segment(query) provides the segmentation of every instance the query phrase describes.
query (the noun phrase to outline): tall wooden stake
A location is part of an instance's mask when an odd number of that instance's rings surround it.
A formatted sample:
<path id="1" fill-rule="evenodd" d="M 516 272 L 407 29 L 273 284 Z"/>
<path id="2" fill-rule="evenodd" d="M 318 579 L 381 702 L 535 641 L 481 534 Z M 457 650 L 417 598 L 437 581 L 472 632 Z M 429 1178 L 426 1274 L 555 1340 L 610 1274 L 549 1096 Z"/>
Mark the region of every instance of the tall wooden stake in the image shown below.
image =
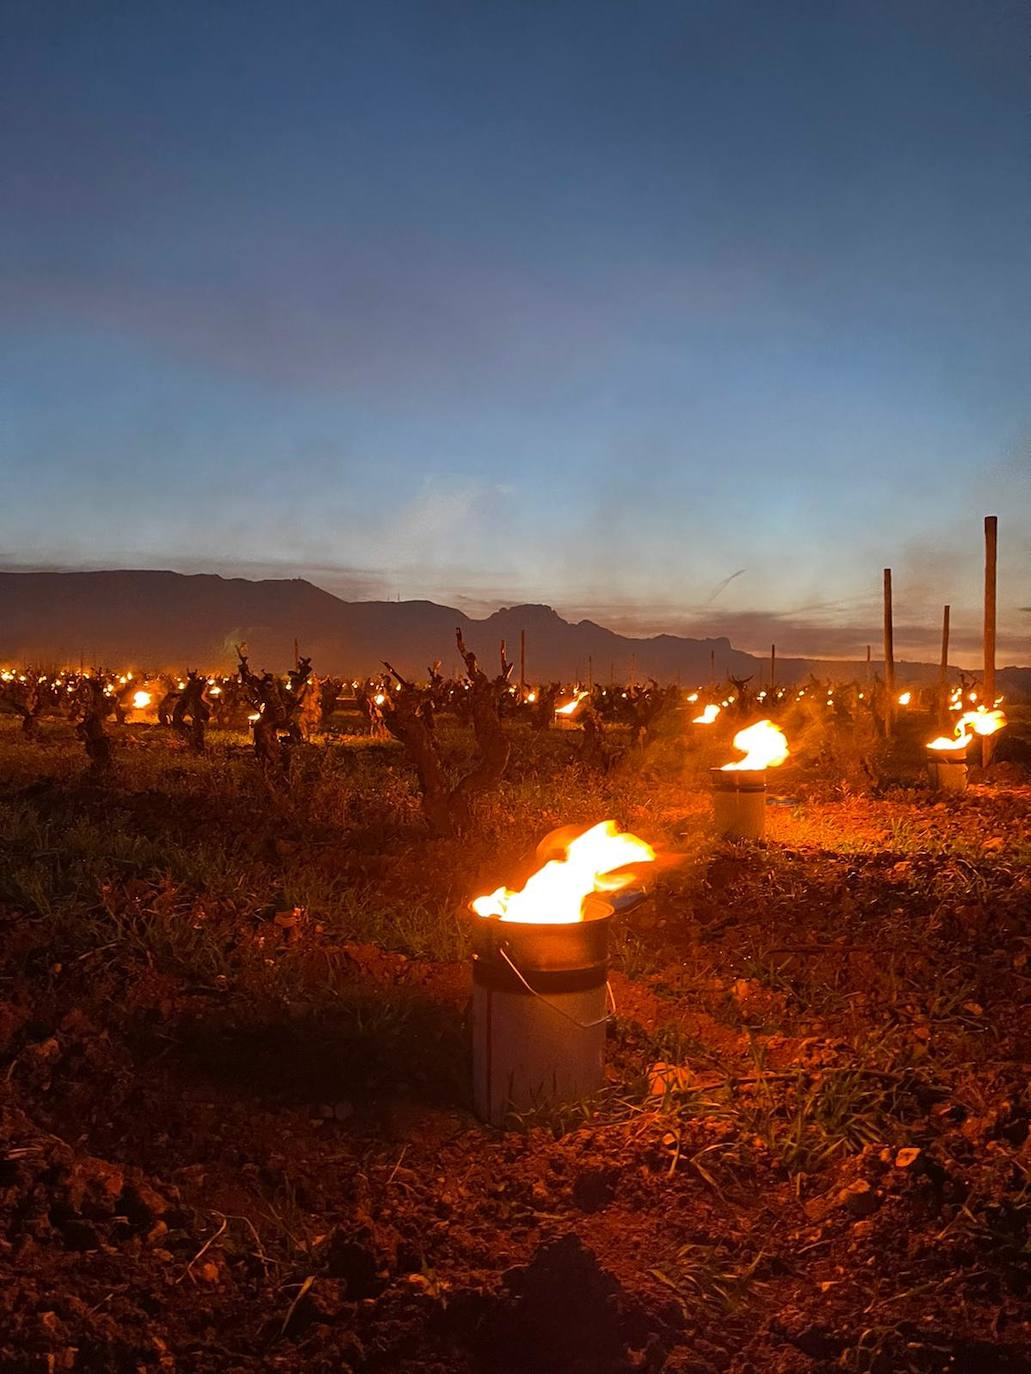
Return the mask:
<path id="1" fill-rule="evenodd" d="M 938 715 L 940 729 L 944 732 L 948 719 L 948 663 L 950 624 L 950 605 L 946 604 L 943 609 L 941 652 L 939 683 L 939 692 Z"/>
<path id="2" fill-rule="evenodd" d="M 871 675 L 871 644 L 866 644 L 866 679 L 869 680 Z"/>
<path id="3" fill-rule="evenodd" d="M 988 710 L 992 710 L 995 702 L 996 616 L 997 598 L 997 542 L 998 518 L 994 515 L 987 515 L 984 520 L 985 551 L 984 594 L 984 646 L 983 700 Z M 987 767 L 990 762 L 994 746 L 994 736 L 982 736 L 982 766 Z"/>
<path id="4" fill-rule="evenodd" d="M 769 690 L 772 697 L 775 686 L 776 658 L 776 645 L 771 643 L 770 666 L 770 679 Z"/>
<path id="5" fill-rule="evenodd" d="M 300 660 L 298 639 L 295 636 L 293 643 L 294 659 L 295 669 L 299 667 Z"/>
<path id="6" fill-rule="evenodd" d="M 885 728 L 888 735 L 892 734 L 895 710 L 895 683 L 893 637 L 892 593 L 892 573 L 890 568 L 885 568 L 883 574 L 884 624 L 883 634 L 884 638 L 884 663 L 886 698 L 885 709 Z"/>
<path id="7" fill-rule="evenodd" d="M 520 687 L 525 689 L 526 681 L 526 663 L 525 659 L 526 651 L 526 634 L 525 629 L 521 629 L 520 634 Z"/>

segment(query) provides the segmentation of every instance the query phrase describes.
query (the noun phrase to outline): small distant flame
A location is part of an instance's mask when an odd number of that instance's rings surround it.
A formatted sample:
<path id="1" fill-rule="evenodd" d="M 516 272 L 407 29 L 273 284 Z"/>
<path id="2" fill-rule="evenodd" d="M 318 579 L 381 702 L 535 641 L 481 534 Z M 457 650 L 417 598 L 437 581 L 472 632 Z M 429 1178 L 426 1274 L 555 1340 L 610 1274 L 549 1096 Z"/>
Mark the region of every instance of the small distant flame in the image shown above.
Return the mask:
<path id="1" fill-rule="evenodd" d="M 133 709 L 142 710 L 151 704 L 152 697 L 150 692 L 143 690 L 138 690 L 133 693 L 132 702 Z"/>
<path id="2" fill-rule="evenodd" d="M 208 690 L 208 694 L 211 696 L 218 696 L 222 694 L 222 690 L 220 686 L 216 685 L 211 685 Z"/>
<path id="3" fill-rule="evenodd" d="M 568 702 L 554 710 L 556 715 L 569 716 L 573 715 L 584 698 L 588 695 L 587 691 L 580 691 Z"/>
<path id="4" fill-rule="evenodd" d="M 898 696 L 898 704 L 901 706 L 908 706 L 912 699 L 912 695 L 910 691 L 905 691 Z"/>
<path id="5" fill-rule="evenodd" d="M 381 706 L 386 702 L 386 693 L 380 692 L 374 696 L 374 701 L 376 705 Z"/>
<path id="6" fill-rule="evenodd" d="M 580 833 L 566 845 L 563 857 L 549 860 L 529 878 L 522 889 L 514 891 L 503 886 L 488 895 L 476 898 L 471 904 L 472 910 L 481 917 L 497 917 L 504 921 L 549 924 L 575 923 L 584 920 L 584 900 L 594 892 L 617 892 L 633 882 L 635 875 L 629 866 L 653 862 L 656 856 L 650 844 L 630 833 L 618 831 L 614 821 L 608 820 Z"/>
<path id="7" fill-rule="evenodd" d="M 701 715 L 693 719 L 692 723 L 705 725 L 713 723 L 721 712 L 721 706 L 714 704 L 709 704 L 704 707 Z"/>
<path id="8" fill-rule="evenodd" d="M 526 701 L 531 704 L 536 702 L 537 696 L 535 691 L 531 691 L 527 694 Z"/>
<path id="9" fill-rule="evenodd" d="M 782 729 L 766 718 L 738 732 L 733 739 L 733 746 L 746 754 L 744 759 L 724 765 L 721 771 L 748 770 L 760 770 L 781 765 L 789 755 L 789 747 Z"/>

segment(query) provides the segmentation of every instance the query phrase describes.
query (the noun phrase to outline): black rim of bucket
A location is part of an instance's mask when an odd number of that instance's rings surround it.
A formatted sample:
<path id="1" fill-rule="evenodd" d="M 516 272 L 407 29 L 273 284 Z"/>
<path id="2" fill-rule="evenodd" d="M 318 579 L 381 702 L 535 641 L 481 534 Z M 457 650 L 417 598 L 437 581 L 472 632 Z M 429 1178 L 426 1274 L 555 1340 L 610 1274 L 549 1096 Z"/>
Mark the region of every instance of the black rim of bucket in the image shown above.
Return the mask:
<path id="1" fill-rule="evenodd" d="M 713 768 L 710 772 L 711 783 L 714 791 L 732 793 L 757 793 L 766 791 L 766 770 L 728 770 Z"/>
<path id="2" fill-rule="evenodd" d="M 608 965 L 608 938 L 613 911 L 599 903 L 594 914 L 589 914 L 581 921 L 566 923 L 538 923 L 506 922 L 497 917 L 471 916 L 475 977 L 485 978 L 489 970 L 507 979 L 515 977 L 508 963 L 509 959 L 531 983 L 539 975 L 605 972 Z"/>

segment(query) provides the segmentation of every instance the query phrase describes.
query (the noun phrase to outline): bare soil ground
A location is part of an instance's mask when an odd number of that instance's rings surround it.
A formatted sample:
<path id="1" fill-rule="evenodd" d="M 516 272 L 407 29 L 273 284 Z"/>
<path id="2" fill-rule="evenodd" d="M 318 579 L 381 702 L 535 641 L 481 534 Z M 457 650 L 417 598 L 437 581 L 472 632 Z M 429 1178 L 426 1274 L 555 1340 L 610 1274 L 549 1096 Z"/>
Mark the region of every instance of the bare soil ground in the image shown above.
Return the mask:
<path id="1" fill-rule="evenodd" d="M 296 797 L 270 798 L 241 739 L 225 735 L 199 760 L 157 728 L 121 734 L 114 778 L 92 783 L 67 729 L 53 725 L 35 745 L 0 721 L 0 1370 L 11 1372 L 255 1371 L 615 1374 L 635 1370 L 687 1374 L 1008 1374 L 1031 1369 L 1031 1098 L 1031 785 L 1016 767 L 1000 766 L 958 799 L 942 801 L 916 780 L 860 797 L 783 770 L 764 845 L 724 845 L 711 838 L 701 761 L 622 780 L 585 774 L 564 737 L 519 741 L 506 785 L 474 842 L 430 842 L 422 832 L 412 780 L 396 749 L 354 740 L 299 753 Z M 469 1109 L 468 966 L 461 910 L 468 897 L 506 880 L 553 825 L 611 817 L 684 856 L 618 929 L 607 1089 L 599 1101 L 500 1133 L 478 1123 Z"/>

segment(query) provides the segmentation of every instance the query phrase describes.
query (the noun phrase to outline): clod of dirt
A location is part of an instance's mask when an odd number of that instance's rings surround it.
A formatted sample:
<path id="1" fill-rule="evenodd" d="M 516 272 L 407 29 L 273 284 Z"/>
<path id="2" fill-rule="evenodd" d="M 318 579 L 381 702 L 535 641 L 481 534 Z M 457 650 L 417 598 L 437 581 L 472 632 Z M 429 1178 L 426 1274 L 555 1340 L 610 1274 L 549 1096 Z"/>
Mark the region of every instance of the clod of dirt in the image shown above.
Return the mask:
<path id="1" fill-rule="evenodd" d="M 162 1217 L 169 1211 L 169 1203 L 161 1194 L 142 1178 L 136 1177 L 126 1183 L 122 1197 L 122 1204 L 129 1218 L 141 1225 L 151 1223 L 154 1219 Z"/>
<path id="2" fill-rule="evenodd" d="M 121 1169 L 102 1160 L 86 1156 L 74 1161 L 61 1181 L 63 1185 L 61 1201 L 70 1211 L 94 1218 L 108 1217 L 113 1215 L 115 1203 L 121 1194 L 124 1186 L 124 1175 Z"/>
<path id="3" fill-rule="evenodd" d="M 895 1167 L 901 1169 L 911 1169 L 920 1159 L 922 1152 L 920 1148 L 916 1147 L 904 1147 L 898 1151 L 895 1157 L 894 1162 Z"/>
<path id="4" fill-rule="evenodd" d="M 880 1202 L 870 1183 L 863 1179 L 857 1179 L 848 1186 L 839 1196 L 838 1201 L 854 1216 L 858 1218 L 864 1218 L 869 1216 L 878 1209 Z"/>

